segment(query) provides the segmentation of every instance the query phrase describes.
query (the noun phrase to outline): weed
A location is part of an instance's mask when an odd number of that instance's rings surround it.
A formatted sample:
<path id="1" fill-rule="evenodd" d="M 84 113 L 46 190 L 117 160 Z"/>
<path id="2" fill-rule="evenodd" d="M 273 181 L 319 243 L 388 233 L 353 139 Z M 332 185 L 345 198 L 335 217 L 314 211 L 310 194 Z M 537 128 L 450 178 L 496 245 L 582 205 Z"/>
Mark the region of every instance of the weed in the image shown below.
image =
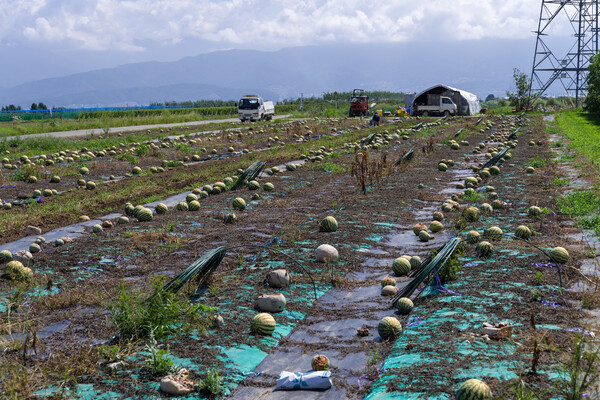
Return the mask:
<path id="1" fill-rule="evenodd" d="M 357 181 L 360 185 L 362 193 L 366 195 L 367 187 L 371 187 L 379 183 L 382 179 L 386 178 L 390 175 L 392 166 L 387 161 L 387 154 L 383 153 L 380 157 L 370 160 L 368 151 L 364 151 L 363 153 L 356 152 L 351 171 L 351 175 L 356 178 Z"/>
<path id="2" fill-rule="evenodd" d="M 538 155 L 535 155 L 535 156 L 532 160 L 527 163 L 527 167 L 528 166 L 536 168 L 541 168 L 546 166 L 548 162 L 546 159 L 542 158 Z"/>
<path id="3" fill-rule="evenodd" d="M 552 184 L 552 185 L 561 187 L 562 186 L 567 186 L 571 183 L 570 182 L 568 178 L 553 178 L 551 182 Z"/>
<path id="4" fill-rule="evenodd" d="M 483 196 L 479 193 L 475 191 L 471 191 L 468 193 L 463 193 L 461 196 L 461 198 L 469 201 L 473 203 L 477 203 L 478 201 L 482 200 Z"/>
<path id="5" fill-rule="evenodd" d="M 546 276 L 542 273 L 537 271 L 535 279 L 535 284 L 537 285 L 541 285 L 544 277 Z"/>
<path id="6" fill-rule="evenodd" d="M 319 170 L 323 170 L 327 172 L 334 173 L 336 173 L 347 172 L 348 170 L 349 169 L 339 164 L 333 163 L 329 161 L 325 162 L 311 165 L 311 169 Z"/>
<path id="7" fill-rule="evenodd" d="M 222 379 L 218 372 L 217 368 L 212 368 L 207 371 L 206 377 L 200 382 L 199 381 L 199 386 L 200 390 L 208 392 L 214 395 L 221 393 L 222 389 Z"/>
<path id="8" fill-rule="evenodd" d="M 441 283 L 446 283 L 456 279 L 458 274 L 461 270 L 461 263 L 458 259 L 464 252 L 464 245 L 462 244 L 456 247 L 456 249 L 451 256 L 440 269 L 438 273 Z M 432 255 L 433 258 L 437 252 L 435 252 Z"/>
<path id="9" fill-rule="evenodd" d="M 377 368 L 378 364 L 383 358 L 379 352 L 377 347 L 373 347 L 369 349 L 366 368 L 367 370 L 367 376 L 375 378 L 379 376 L 380 370 Z"/>
<path id="10" fill-rule="evenodd" d="M 576 219 L 580 227 L 584 229 L 593 229 L 598 235 L 600 232 L 600 196 L 596 190 L 584 190 L 571 192 L 562 197 L 557 200 L 557 206 L 560 212 L 567 214 Z"/>
<path id="11" fill-rule="evenodd" d="M 534 288 L 530 290 L 530 298 L 532 301 L 539 302 L 542 300 L 542 295 L 541 291 L 537 288 Z"/>
<path id="12" fill-rule="evenodd" d="M 117 156 L 116 159 L 123 161 L 126 161 L 132 164 L 136 164 L 139 163 L 139 159 L 134 156 L 135 155 L 125 153 Z"/>
<path id="13" fill-rule="evenodd" d="M 558 384 L 559 391 L 567 400 L 575 400 L 594 397 L 598 394 L 595 388 L 600 378 L 600 349 L 592 337 L 589 336 L 584 332 L 574 334 L 572 341 L 572 347 L 569 351 L 570 355 L 566 361 L 561 363 L 560 367 L 561 379 Z M 587 393 L 592 390 L 596 393 Z"/>
<path id="14" fill-rule="evenodd" d="M 517 400 L 540 400 L 544 398 L 545 393 L 538 393 L 536 390 L 529 388 L 525 382 L 519 379 L 519 381 L 511 385 L 513 388 L 513 395 L 512 399 Z"/>
<path id="15" fill-rule="evenodd" d="M 212 308 L 199 304 L 189 302 L 186 298 L 163 290 L 164 282 L 164 277 L 153 279 L 154 294 L 146 299 L 143 292 L 134 292 L 127 289 L 122 281 L 121 282 L 116 302 L 108 306 L 113 322 L 119 330 L 121 339 L 146 339 L 151 333 L 157 338 L 161 338 L 173 333 L 185 333 L 193 329 L 204 330 L 207 324 L 207 314 L 213 310 Z"/>
<path id="16" fill-rule="evenodd" d="M 33 375 L 26 367 L 22 365 L 3 362 L 0 365 L 0 381 L 2 385 L 0 391 L 2 394 L 2 398 L 7 400 L 28 398 L 32 395 L 36 378 Z"/>
<path id="17" fill-rule="evenodd" d="M 111 363 L 116 362 L 120 360 L 119 347 L 115 345 L 111 346 L 102 346 L 98 347 L 98 355 L 108 363 Z"/>
<path id="18" fill-rule="evenodd" d="M 163 376 L 175 370 L 172 359 L 169 356 L 168 358 L 169 348 L 168 344 L 166 350 L 160 349 L 158 344 L 152 332 L 150 332 L 149 340 L 144 349 L 150 354 L 146 359 L 146 364 L 151 368 L 153 373 L 157 375 Z"/>

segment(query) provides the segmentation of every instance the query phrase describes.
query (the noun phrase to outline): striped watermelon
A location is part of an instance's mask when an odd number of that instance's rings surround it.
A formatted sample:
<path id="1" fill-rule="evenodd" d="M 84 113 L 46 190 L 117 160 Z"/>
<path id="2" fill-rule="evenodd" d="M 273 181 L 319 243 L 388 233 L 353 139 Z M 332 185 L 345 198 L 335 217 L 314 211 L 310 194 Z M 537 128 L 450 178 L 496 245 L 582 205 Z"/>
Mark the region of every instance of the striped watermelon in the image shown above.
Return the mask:
<path id="1" fill-rule="evenodd" d="M 409 314 L 412 310 L 414 306 L 413 301 L 406 297 L 401 297 L 397 302 L 396 306 L 398 311 L 400 315 L 405 315 Z"/>
<path id="2" fill-rule="evenodd" d="M 176 207 L 177 210 L 180 211 L 188 211 L 189 209 L 189 207 L 187 203 L 185 202 L 179 202 Z"/>
<path id="3" fill-rule="evenodd" d="M 429 228 L 431 231 L 431 232 L 435 233 L 439 232 L 443 230 L 443 224 L 440 222 L 436 220 L 435 220 L 431 222 Z"/>
<path id="4" fill-rule="evenodd" d="M 394 260 L 392 266 L 393 272 L 398 276 L 403 276 L 407 275 L 410 271 L 411 270 L 411 266 L 410 259 L 407 259 L 403 257 L 399 257 Z"/>
<path id="5" fill-rule="evenodd" d="M 142 208 L 137 214 L 136 218 L 137 216 L 138 221 L 142 222 L 147 221 L 151 221 L 153 217 L 153 214 L 151 210 L 147 208 Z"/>
<path id="6" fill-rule="evenodd" d="M 118 224 L 128 224 L 129 222 L 129 218 L 124 216 L 120 217 L 119 217 L 117 221 Z"/>
<path id="7" fill-rule="evenodd" d="M 240 197 L 234 199 L 232 205 L 234 209 L 242 211 L 246 208 L 246 203 L 244 199 Z"/>
<path id="8" fill-rule="evenodd" d="M 8 250 L 4 250 L 0 251 L 0 263 L 3 263 L 11 261 L 13 258 L 12 253 Z"/>
<path id="9" fill-rule="evenodd" d="M 99 233 L 103 231 L 103 229 L 101 225 L 99 224 L 95 224 L 94 226 L 93 224 L 92 231 L 94 233 Z"/>
<path id="10" fill-rule="evenodd" d="M 400 323 L 397 318 L 393 317 L 385 317 L 378 323 L 378 333 L 382 339 L 393 338 L 399 335 L 402 331 L 402 327 Z"/>
<path id="11" fill-rule="evenodd" d="M 29 247 L 29 252 L 32 253 L 36 253 L 41 251 L 41 247 L 36 243 L 32 243 Z"/>
<path id="12" fill-rule="evenodd" d="M 422 262 L 421 258 L 418 256 L 412 256 L 410 259 L 411 270 L 414 269 L 416 269 L 420 267 Z"/>
<path id="13" fill-rule="evenodd" d="M 320 222 L 320 230 L 324 232 L 333 232 L 337 231 L 338 227 L 338 225 L 337 221 L 334 217 L 330 216 L 328 216 Z"/>
<path id="14" fill-rule="evenodd" d="M 248 182 L 247 186 L 249 190 L 258 190 L 260 188 L 260 184 L 255 180 L 251 180 L 253 181 Z"/>
<path id="15" fill-rule="evenodd" d="M 484 232 L 490 239 L 494 240 L 498 240 L 502 239 L 502 236 L 503 232 L 500 228 L 496 226 L 492 226 L 484 231 Z"/>
<path id="16" fill-rule="evenodd" d="M 155 210 L 157 214 L 163 214 L 167 212 L 168 211 L 168 207 L 163 203 L 160 203 L 155 206 Z"/>
<path id="17" fill-rule="evenodd" d="M 386 276 L 386 277 L 382 279 L 381 284 L 382 287 L 390 286 L 394 286 L 396 285 L 396 281 L 393 277 L 389 276 Z"/>
<path id="18" fill-rule="evenodd" d="M 493 246 L 490 242 L 486 241 L 479 242 L 476 248 L 476 252 L 479 257 L 490 257 L 493 252 L 494 247 Z"/>
<path id="19" fill-rule="evenodd" d="M 199 200 L 198 199 L 198 198 L 195 194 L 191 193 L 186 196 L 186 202 L 190 203 L 190 202 Z"/>
<path id="20" fill-rule="evenodd" d="M 456 392 L 455 399 L 458 400 L 492 400 L 492 394 L 491 390 L 487 384 L 480 380 L 476 379 L 469 379 L 460 385 Z"/>
<path id="21" fill-rule="evenodd" d="M 262 335 L 270 335 L 274 332 L 276 325 L 275 320 L 271 314 L 265 313 L 261 313 L 256 315 L 253 319 L 251 323 L 251 332 L 255 334 Z"/>
<path id="22" fill-rule="evenodd" d="M 198 211 L 200 208 L 200 203 L 196 200 L 192 200 L 192 201 L 188 203 L 188 207 L 190 211 Z"/>
<path id="23" fill-rule="evenodd" d="M 269 192 L 273 191 L 274 189 L 274 185 L 271 183 L 268 182 L 263 185 L 263 190 Z"/>
<path id="24" fill-rule="evenodd" d="M 551 250 L 550 255 L 551 257 L 555 262 L 563 264 L 567 262 L 569 258 L 569 254 L 567 250 L 562 247 L 556 247 Z"/>
<path id="25" fill-rule="evenodd" d="M 516 237 L 521 238 L 527 240 L 531 237 L 531 231 L 527 226 L 521 225 L 516 229 L 515 234 Z"/>

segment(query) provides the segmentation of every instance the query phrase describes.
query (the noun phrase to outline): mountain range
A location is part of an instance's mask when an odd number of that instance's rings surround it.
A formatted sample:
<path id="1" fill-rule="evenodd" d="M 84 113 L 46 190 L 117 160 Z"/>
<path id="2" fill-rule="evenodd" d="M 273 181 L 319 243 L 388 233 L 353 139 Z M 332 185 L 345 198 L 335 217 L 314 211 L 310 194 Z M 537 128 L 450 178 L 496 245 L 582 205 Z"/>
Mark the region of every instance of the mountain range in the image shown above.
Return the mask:
<path id="1" fill-rule="evenodd" d="M 530 69 L 533 44 L 531 40 L 485 40 L 438 43 L 352 44 L 294 47 L 276 51 L 238 50 L 217 51 L 168 62 L 140 62 L 32 81 L 15 86 L 0 88 L 0 105 L 15 104 L 27 109 L 32 102 L 42 102 L 49 106 L 78 107 L 104 106 L 147 105 L 151 102 L 178 101 L 209 99 L 234 100 L 244 94 L 257 93 L 266 99 L 278 101 L 303 96 L 321 96 L 323 92 L 345 91 L 354 89 L 417 92 L 438 83 L 442 83 L 469 91 L 483 98 L 489 94 L 502 95 L 511 88 L 513 68 L 517 67 L 526 72 Z"/>

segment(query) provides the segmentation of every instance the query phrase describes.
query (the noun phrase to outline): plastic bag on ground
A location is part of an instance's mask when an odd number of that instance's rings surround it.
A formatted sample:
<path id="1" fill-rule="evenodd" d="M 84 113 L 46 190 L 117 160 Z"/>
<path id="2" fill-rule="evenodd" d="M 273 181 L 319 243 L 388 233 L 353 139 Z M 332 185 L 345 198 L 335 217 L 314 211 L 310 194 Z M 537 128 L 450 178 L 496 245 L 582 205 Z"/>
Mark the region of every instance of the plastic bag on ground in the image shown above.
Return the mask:
<path id="1" fill-rule="evenodd" d="M 328 371 L 314 371 L 307 373 L 294 372 L 282 371 L 277 381 L 276 386 L 276 390 L 312 390 L 327 389 L 331 388 L 332 384 L 330 377 L 332 372 Z"/>

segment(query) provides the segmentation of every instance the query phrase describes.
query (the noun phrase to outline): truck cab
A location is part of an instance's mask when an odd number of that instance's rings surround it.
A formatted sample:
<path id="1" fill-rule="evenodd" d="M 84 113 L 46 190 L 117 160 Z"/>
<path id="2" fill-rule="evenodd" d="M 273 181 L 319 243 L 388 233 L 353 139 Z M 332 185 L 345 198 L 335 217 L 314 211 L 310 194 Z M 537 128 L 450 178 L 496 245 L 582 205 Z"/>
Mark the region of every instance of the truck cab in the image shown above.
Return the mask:
<path id="1" fill-rule="evenodd" d="M 448 116 L 452 115 L 456 115 L 458 110 L 457 106 L 450 97 L 440 96 L 435 96 L 439 99 L 438 102 L 430 102 L 427 104 L 414 104 L 411 113 L 418 116 L 441 115 Z"/>
<path id="2" fill-rule="evenodd" d="M 271 120 L 274 114 L 274 106 L 272 101 L 264 101 L 259 95 L 245 95 L 238 101 L 238 118 L 243 122 L 247 120 L 254 121 L 263 120 Z"/>

